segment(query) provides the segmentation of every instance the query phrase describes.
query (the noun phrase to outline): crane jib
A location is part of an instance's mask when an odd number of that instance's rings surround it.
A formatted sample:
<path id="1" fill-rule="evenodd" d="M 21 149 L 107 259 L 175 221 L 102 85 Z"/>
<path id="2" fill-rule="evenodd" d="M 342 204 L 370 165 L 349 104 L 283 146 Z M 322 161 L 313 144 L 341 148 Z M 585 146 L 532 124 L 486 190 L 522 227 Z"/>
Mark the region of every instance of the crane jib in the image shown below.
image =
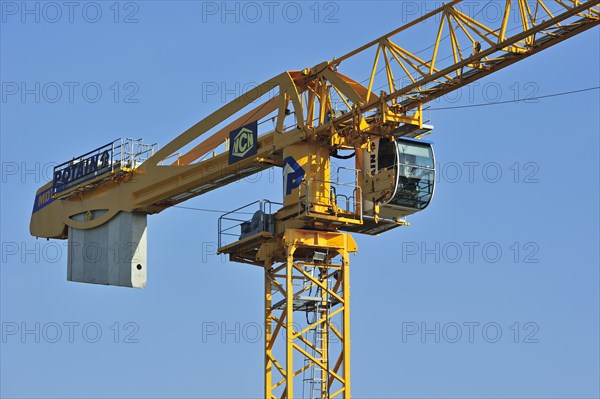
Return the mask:
<path id="1" fill-rule="evenodd" d="M 68 239 L 67 280 L 139 288 L 146 287 L 148 238 L 146 217 L 273 167 L 282 168 L 283 203 L 262 199 L 224 213 L 218 218 L 218 245 L 213 253 L 227 255 L 230 261 L 258 266 L 264 270 L 264 397 L 289 399 L 310 383 L 312 397 L 351 397 L 350 364 L 350 255 L 358 250 L 353 234 L 377 235 L 411 224 L 406 218 L 427 208 L 436 194 L 436 161 L 432 142 L 421 140 L 433 131 L 428 115 L 428 103 L 600 24 L 599 0 L 521 0 L 489 1 L 474 15 L 458 5 L 466 0 L 449 0 L 445 4 L 343 56 L 309 67 L 282 72 L 211 113 L 159 149 L 138 139 L 122 139 L 56 166 L 53 180 L 37 190 L 29 230 L 34 237 Z M 100 243 L 102 255 L 114 248 L 122 248 L 132 256 L 102 256 L 92 259 L 80 249 Z M 178 226 L 173 232 L 188 235 L 198 244 L 198 230 Z M 486 18 L 480 11 L 494 4 L 500 18 Z M 240 197 L 271 191 L 245 188 L 234 191 Z M 381 267 L 381 258 L 366 265 L 373 270 Z M 498 123 L 506 116 L 501 114 L 487 122 Z M 577 54 L 590 51 L 583 41 Z M 177 207 L 222 213 L 217 209 Z M 372 66 L 356 77 L 361 65 Z M 190 220 L 204 230 L 205 221 Z M 343 157 L 337 151 L 354 151 Z M 220 199 L 230 199 L 222 191 Z M 331 345 L 333 337 L 341 344 Z"/>

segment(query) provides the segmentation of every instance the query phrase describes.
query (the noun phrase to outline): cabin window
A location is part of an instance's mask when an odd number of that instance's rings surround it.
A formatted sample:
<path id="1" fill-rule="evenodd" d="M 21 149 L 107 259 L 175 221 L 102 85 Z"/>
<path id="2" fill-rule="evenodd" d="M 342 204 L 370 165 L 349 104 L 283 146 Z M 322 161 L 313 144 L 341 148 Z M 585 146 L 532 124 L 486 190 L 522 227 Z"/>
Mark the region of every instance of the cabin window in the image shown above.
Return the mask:
<path id="1" fill-rule="evenodd" d="M 433 195 L 435 179 L 435 162 L 432 149 L 431 144 L 400 139 L 396 141 L 397 147 L 397 155 L 399 160 L 397 164 L 397 186 L 393 197 L 387 204 L 416 209 L 424 209 L 429 203 Z"/>

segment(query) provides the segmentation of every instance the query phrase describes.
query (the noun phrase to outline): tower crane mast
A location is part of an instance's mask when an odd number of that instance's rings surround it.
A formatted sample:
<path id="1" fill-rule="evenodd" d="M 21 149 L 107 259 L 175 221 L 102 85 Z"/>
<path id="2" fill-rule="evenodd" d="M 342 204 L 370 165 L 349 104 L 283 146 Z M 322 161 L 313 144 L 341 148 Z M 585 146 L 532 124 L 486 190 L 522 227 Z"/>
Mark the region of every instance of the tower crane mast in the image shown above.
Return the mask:
<path id="1" fill-rule="evenodd" d="M 460 10 L 461 0 L 454 0 L 338 58 L 305 69 L 283 72 L 212 113 L 161 148 L 130 139 L 118 140 L 55 167 L 53 180 L 37 190 L 30 226 L 32 236 L 69 240 L 69 248 L 99 238 L 134 242 L 134 258 L 116 264 L 107 259 L 91 264 L 69 250 L 69 279 L 82 282 L 143 287 L 146 281 L 146 216 L 275 166 L 283 168 L 283 202 L 261 200 L 219 217 L 219 250 L 233 261 L 260 266 L 264 273 L 264 372 L 265 398 L 291 398 L 305 392 L 312 398 L 350 397 L 350 309 L 349 254 L 358 251 L 351 233 L 376 235 L 407 224 L 405 217 L 425 209 L 434 196 L 435 162 L 432 144 L 423 139 L 433 129 L 424 119 L 424 107 L 431 101 L 600 24 L 600 2 L 572 0 L 503 0 L 501 20 L 493 26 Z M 340 72 L 347 64 L 368 60 L 372 66 L 368 80 L 362 83 Z M 432 41 L 425 50 L 417 51 L 405 39 L 415 32 Z M 354 159 L 353 167 L 332 169 L 331 158 Z M 251 212 L 251 220 L 239 216 Z M 385 90 L 376 92 L 381 82 Z"/>

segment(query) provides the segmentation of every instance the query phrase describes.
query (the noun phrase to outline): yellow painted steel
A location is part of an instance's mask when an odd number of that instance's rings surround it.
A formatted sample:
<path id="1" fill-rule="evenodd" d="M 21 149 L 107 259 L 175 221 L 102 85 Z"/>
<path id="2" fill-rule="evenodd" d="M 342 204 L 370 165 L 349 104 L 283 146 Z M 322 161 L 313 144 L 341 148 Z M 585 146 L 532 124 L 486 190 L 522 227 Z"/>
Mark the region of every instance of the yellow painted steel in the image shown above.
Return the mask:
<path id="1" fill-rule="evenodd" d="M 355 150 L 355 169 L 365 168 L 361 153 L 377 137 L 392 138 L 396 135 L 419 137 L 423 131 L 423 106 L 429 102 L 600 24 L 599 2 L 571 0 L 506 0 L 501 21 L 493 27 L 480 16 L 469 16 L 459 10 L 460 0 L 453 0 L 431 12 L 330 62 L 280 74 L 221 108 L 174 139 L 136 169 L 123 172 L 92 187 L 76 186 L 51 199 L 41 196 L 42 208 L 32 214 L 30 226 L 31 235 L 52 238 L 66 238 L 67 225 L 84 230 L 104 224 L 120 211 L 154 213 L 275 165 L 286 168 L 286 158 L 291 157 L 305 172 L 304 178 L 283 196 L 284 208 L 275 214 L 275 233 L 246 238 L 242 246 L 234 244 L 224 250 L 233 260 L 264 266 L 265 346 L 265 398 L 292 398 L 302 386 L 304 373 L 316 371 L 320 398 L 350 397 L 350 312 L 349 255 L 358 249 L 351 235 L 340 232 L 363 224 L 362 201 L 352 214 L 338 209 L 331 193 L 330 152 L 337 150 Z M 210 154 L 228 142 L 230 132 L 251 122 L 272 122 L 273 130 L 260 134 L 255 155 L 231 164 L 227 152 Z M 400 33 L 431 22 L 436 23 L 427 52 L 398 43 Z M 337 71 L 347 63 L 361 57 L 374 57 L 365 61 L 372 67 L 366 85 Z M 314 304 L 316 319 L 301 327 L 294 306 L 299 306 L 307 292 L 319 292 L 322 298 Z M 76 221 L 73 216 L 99 210 L 105 211 L 99 218 Z M 332 336 L 341 342 L 339 353 L 333 353 Z M 360 174 L 357 197 L 361 197 L 365 180 Z M 389 93 L 378 91 L 377 82 L 383 82 Z M 53 186 L 49 182 L 37 191 L 40 195 Z M 316 260 L 315 252 L 326 253 L 325 260 Z M 386 74 L 377 74 L 380 59 Z M 311 330 L 321 338 L 309 340 Z M 451 57 L 437 58 L 447 52 Z M 265 101 L 265 94 L 275 93 Z"/>
<path id="2" fill-rule="evenodd" d="M 349 254 L 357 251 L 357 246 L 351 235 L 344 233 L 287 229 L 282 237 L 262 247 L 265 263 L 265 398 L 295 398 L 302 389 L 313 389 L 319 398 L 350 398 L 350 317 Z M 316 320 L 303 320 L 302 312 L 294 307 L 302 307 L 303 295 L 318 288 L 320 292 L 317 302 L 322 307 L 315 310 Z M 319 377 L 307 388 L 304 374 L 308 372 Z M 274 309 L 273 296 L 283 298 L 283 308 Z M 319 251 L 326 254 L 325 259 L 317 261 L 310 259 Z M 339 348 L 330 344 L 332 335 L 340 342 Z"/>
<path id="3" fill-rule="evenodd" d="M 318 142 L 308 142 L 291 145 L 284 148 L 283 154 L 284 160 L 290 157 L 305 171 L 304 182 L 314 182 L 310 186 L 311 192 L 307 194 L 311 196 L 311 201 L 316 205 L 321 205 L 325 206 L 330 204 L 326 196 L 330 191 L 330 162 L 329 147 L 320 146 Z M 302 193 L 302 186 L 301 182 L 296 182 L 298 186 L 284 193 L 284 206 L 288 206 L 297 208 L 300 196 L 307 195 L 305 186 Z M 284 192 L 286 184 L 285 177 L 286 170 L 284 165 Z"/>
<path id="4" fill-rule="evenodd" d="M 549 0 L 535 0 L 535 8 L 525 0 L 506 1 L 500 26 L 488 26 L 483 19 L 466 15 L 457 8 L 461 0 L 455 0 L 339 58 L 299 71 L 285 72 L 259 86 L 216 111 L 169 143 L 138 168 L 90 189 L 83 184 L 61 194 L 60 199 L 32 214 L 30 226 L 31 234 L 38 237 L 66 238 L 66 225 L 82 229 L 98 227 L 122 210 L 155 213 L 174 205 L 275 165 L 282 166 L 283 148 L 302 142 L 316 142 L 328 148 L 362 148 L 372 136 L 389 137 L 394 128 L 403 123 L 422 128 L 422 108 L 424 104 L 588 29 L 600 23 L 599 1 Z M 229 165 L 226 153 L 196 163 L 192 162 L 226 142 L 229 132 L 253 120 L 269 117 L 274 112 L 275 130 L 261 137 L 257 155 L 234 165 Z M 394 42 L 396 35 L 413 27 L 432 21 L 440 21 L 433 40 L 431 58 L 421 58 L 413 51 Z M 376 51 L 370 78 L 366 87 L 337 71 L 344 62 L 363 56 L 374 46 Z M 375 94 L 373 90 L 380 53 L 384 55 L 387 85 L 394 92 Z M 73 215 L 97 210 L 108 210 L 102 218 L 79 222 L 74 221 Z M 333 95 L 338 96 L 346 111 L 341 116 L 329 117 L 335 110 L 331 100 Z M 277 92 L 275 96 L 248 110 L 253 102 L 272 90 Z M 452 61 L 446 64 L 435 55 L 443 50 L 452 53 Z M 195 139 L 209 137 L 188 151 L 185 147 Z M 518 26 L 508 29 L 509 21 L 519 20 Z M 378 109 L 384 109 L 382 118 L 371 112 Z M 219 130 L 214 129 L 223 122 L 230 122 Z M 444 41 L 444 33 L 447 29 L 450 40 Z M 292 113 L 293 123 L 285 122 Z M 199 187 L 207 187 L 201 190 L 189 192 Z"/>

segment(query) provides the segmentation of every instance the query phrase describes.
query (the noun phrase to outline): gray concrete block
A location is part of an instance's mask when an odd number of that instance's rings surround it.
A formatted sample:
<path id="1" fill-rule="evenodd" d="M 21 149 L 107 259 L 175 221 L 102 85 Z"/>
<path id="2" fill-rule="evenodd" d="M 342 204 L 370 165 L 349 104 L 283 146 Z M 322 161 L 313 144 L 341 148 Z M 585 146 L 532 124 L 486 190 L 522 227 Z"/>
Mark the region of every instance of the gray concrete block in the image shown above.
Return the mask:
<path id="1" fill-rule="evenodd" d="M 139 288 L 145 288 L 147 276 L 147 215 L 142 213 L 121 212 L 108 222 L 96 228 L 85 230 L 81 230 L 69 227 L 68 234 L 68 264 L 67 277 L 68 281 Z M 85 214 L 80 214 L 73 218 L 80 221 L 85 220 Z M 90 217 L 94 218 L 100 216 L 102 212 L 94 211 Z"/>

